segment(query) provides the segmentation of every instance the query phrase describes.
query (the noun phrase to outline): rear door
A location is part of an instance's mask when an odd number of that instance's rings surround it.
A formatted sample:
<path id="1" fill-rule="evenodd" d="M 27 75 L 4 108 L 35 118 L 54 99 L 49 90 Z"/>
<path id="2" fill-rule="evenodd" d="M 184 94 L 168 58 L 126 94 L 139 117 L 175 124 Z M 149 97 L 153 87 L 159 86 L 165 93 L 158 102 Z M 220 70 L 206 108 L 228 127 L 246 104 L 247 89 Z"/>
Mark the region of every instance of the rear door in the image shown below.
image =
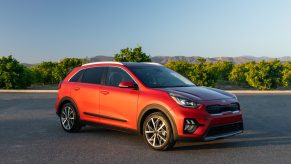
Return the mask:
<path id="1" fill-rule="evenodd" d="M 73 98 L 78 107 L 80 116 L 82 120 L 86 120 L 91 121 L 98 122 L 99 118 L 95 116 L 99 115 L 99 101 L 100 103 L 99 97 L 99 93 L 102 81 L 105 71 L 105 67 L 91 67 L 93 68 L 89 68 L 85 69 L 83 74 L 78 85 L 73 85 L 71 91 L 71 95 Z"/>
<path id="2" fill-rule="evenodd" d="M 109 124 L 121 127 L 130 128 L 135 128 L 136 126 L 137 105 L 139 93 L 139 90 L 130 88 L 119 88 L 118 85 L 121 81 L 130 81 L 135 82 L 132 78 L 126 71 L 121 68 L 117 67 L 108 67 L 106 78 L 106 83 L 100 89 L 100 117 L 102 123 Z"/>

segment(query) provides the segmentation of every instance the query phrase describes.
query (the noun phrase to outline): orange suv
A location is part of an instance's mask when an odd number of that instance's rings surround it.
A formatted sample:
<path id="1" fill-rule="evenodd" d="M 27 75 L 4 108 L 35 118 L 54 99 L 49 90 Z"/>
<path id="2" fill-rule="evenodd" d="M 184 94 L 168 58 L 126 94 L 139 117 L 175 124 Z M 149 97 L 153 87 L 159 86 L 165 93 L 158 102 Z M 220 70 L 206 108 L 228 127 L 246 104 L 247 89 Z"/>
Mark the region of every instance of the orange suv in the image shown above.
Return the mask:
<path id="1" fill-rule="evenodd" d="M 187 79 L 179 74 L 157 63 L 105 62 L 97 62 L 83 65 L 74 69 L 59 85 L 58 95 L 56 105 L 56 112 L 60 118 L 60 122 L 64 130 L 68 132 L 77 132 L 85 125 L 105 124 L 110 126 L 129 130 L 137 132 L 142 135 L 146 143 L 152 148 L 156 150 L 165 150 L 171 148 L 177 140 L 188 139 L 200 141 L 208 141 L 231 136 L 243 132 L 243 121 L 239 103 L 236 96 L 218 89 L 197 86 Z"/>

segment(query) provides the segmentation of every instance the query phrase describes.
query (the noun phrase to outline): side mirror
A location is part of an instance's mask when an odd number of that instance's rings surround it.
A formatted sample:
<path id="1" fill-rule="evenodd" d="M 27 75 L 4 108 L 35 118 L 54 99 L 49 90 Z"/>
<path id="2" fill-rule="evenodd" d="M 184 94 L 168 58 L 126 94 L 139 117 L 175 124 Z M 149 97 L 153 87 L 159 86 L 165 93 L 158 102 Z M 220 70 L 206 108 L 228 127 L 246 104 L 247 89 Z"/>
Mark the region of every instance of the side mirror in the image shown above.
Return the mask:
<path id="1" fill-rule="evenodd" d="M 118 86 L 120 87 L 118 88 L 136 88 L 136 84 L 130 81 L 124 81 L 120 82 Z"/>

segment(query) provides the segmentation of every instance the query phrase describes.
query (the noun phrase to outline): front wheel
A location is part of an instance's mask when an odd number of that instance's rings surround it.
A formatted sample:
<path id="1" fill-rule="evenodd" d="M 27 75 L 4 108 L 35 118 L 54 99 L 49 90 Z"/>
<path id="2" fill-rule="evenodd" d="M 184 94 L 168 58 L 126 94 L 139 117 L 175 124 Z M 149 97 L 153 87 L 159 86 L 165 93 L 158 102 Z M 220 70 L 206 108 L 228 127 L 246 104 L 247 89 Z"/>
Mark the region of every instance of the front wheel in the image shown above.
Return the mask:
<path id="1" fill-rule="evenodd" d="M 65 131 L 70 132 L 76 132 L 80 130 L 81 129 L 81 125 L 80 121 L 79 116 L 76 109 L 72 103 L 67 103 L 63 105 L 61 109 L 60 121 L 62 126 Z"/>
<path id="2" fill-rule="evenodd" d="M 173 132 L 170 124 L 167 118 L 163 113 L 159 112 L 155 112 L 155 113 L 150 114 L 145 120 L 143 124 L 143 136 L 145 141 L 149 146 L 155 150 L 167 150 L 173 147 L 175 143 L 173 136 Z"/>

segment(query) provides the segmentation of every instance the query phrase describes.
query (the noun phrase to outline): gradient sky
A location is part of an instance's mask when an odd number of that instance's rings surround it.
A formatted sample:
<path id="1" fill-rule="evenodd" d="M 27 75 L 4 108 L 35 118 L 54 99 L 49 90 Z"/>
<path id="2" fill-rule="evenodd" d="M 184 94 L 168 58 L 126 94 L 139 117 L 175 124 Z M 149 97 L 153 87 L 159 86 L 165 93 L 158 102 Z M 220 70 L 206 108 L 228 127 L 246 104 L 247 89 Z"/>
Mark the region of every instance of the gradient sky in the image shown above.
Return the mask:
<path id="1" fill-rule="evenodd" d="M 141 45 L 145 52 L 153 56 L 174 56 L 178 55 L 211 57 L 220 56 L 239 56 L 246 55 L 275 57 L 284 56 L 291 56 L 291 1 L 273 0 L 186 0 L 175 1 L 167 0 L 146 0 L 142 1 L 134 0 L 78 0 L 0 0 L 0 56 L 6 56 L 11 54 L 21 62 L 34 63 L 46 60 L 56 61 L 65 57 L 90 57 L 98 55 L 112 55 L 122 48 Z"/>

